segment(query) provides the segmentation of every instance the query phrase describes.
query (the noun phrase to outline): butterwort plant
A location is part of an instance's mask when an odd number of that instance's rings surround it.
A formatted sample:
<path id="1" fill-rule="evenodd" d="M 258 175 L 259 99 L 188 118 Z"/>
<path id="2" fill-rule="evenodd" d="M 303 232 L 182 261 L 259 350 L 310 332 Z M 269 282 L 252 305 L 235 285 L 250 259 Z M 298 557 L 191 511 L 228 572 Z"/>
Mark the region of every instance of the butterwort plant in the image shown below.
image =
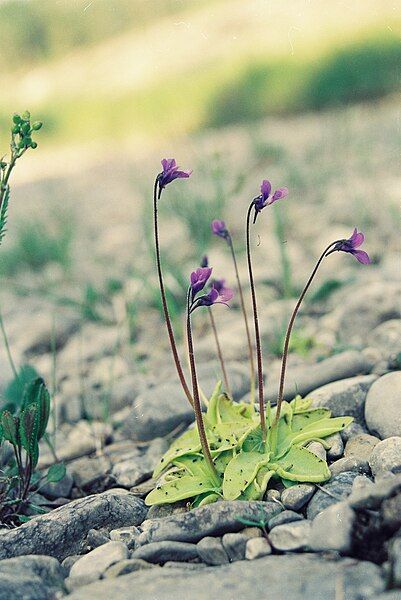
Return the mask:
<path id="1" fill-rule="evenodd" d="M 173 159 L 162 160 L 163 171 L 157 176 L 154 189 L 156 260 L 168 333 L 178 374 L 184 390 L 194 409 L 195 424 L 173 442 L 154 471 L 157 486 L 146 498 L 147 505 L 170 503 L 186 499 L 193 508 L 218 500 L 262 500 L 270 480 L 279 479 L 287 487 L 299 482 L 321 482 L 331 478 L 327 462 L 308 450 L 307 444 L 318 438 L 325 447 L 329 447 L 324 438 L 347 427 L 352 421 L 351 417 L 333 417 L 327 408 L 312 408 L 312 399 L 298 396 L 289 402 L 284 399 L 285 378 L 291 334 L 297 314 L 322 262 L 336 252 L 351 253 L 361 264 L 370 264 L 369 255 L 360 248 L 364 241 L 364 235 L 356 229 L 350 237 L 333 241 L 322 252 L 296 303 L 287 328 L 284 342 L 279 386 L 276 405 L 265 405 L 263 364 L 256 292 L 253 270 L 251 247 L 251 228 L 264 209 L 287 197 L 288 189 L 282 186 L 274 191 L 269 180 L 263 180 L 258 194 L 249 203 L 245 219 L 245 231 L 248 274 L 253 322 L 253 337 L 249 325 L 245 291 L 240 278 L 233 240 L 226 222 L 216 218 L 211 225 L 212 233 L 226 242 L 231 255 L 245 328 L 250 366 L 250 402 L 233 401 L 215 321 L 211 321 L 225 386 L 219 380 L 210 398 L 203 398 L 206 407 L 202 406 L 196 362 L 192 320 L 197 309 L 206 308 L 210 311 L 217 304 L 228 305 L 235 293 L 225 285 L 225 280 L 211 278 L 213 271 L 206 256 L 190 276 L 187 296 L 186 313 L 187 347 L 191 381 L 190 390 L 181 367 L 169 317 L 160 264 L 160 251 L 158 238 L 157 203 L 165 186 L 176 179 L 189 177 L 190 172 L 180 170 Z M 258 404 L 254 398 L 256 379 L 258 387 Z"/>

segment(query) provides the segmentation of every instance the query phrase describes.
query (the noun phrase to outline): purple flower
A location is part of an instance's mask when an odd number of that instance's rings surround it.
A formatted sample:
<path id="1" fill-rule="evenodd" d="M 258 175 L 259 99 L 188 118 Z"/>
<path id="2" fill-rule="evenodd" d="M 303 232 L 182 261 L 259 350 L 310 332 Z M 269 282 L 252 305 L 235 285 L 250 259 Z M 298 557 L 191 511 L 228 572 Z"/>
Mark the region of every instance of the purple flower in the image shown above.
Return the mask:
<path id="1" fill-rule="evenodd" d="M 212 268 L 208 267 L 198 267 L 195 271 L 191 273 L 190 279 L 190 283 L 192 294 L 192 300 L 194 300 L 196 294 L 204 288 L 207 282 L 210 277 L 212 272 Z"/>
<path id="2" fill-rule="evenodd" d="M 222 290 L 226 289 L 225 286 L 225 279 L 212 279 L 210 283 L 211 287 L 216 289 L 219 293 Z"/>
<path id="3" fill-rule="evenodd" d="M 342 251 L 353 254 L 357 260 L 361 263 L 366 265 L 372 263 L 368 255 L 365 251 L 358 249 L 364 241 L 365 237 L 363 233 L 357 231 L 357 228 L 355 228 L 350 238 L 339 241 L 333 249 L 333 251 Z"/>
<path id="4" fill-rule="evenodd" d="M 224 221 L 220 220 L 213 220 L 211 226 L 211 227 L 213 234 L 218 236 L 224 239 L 228 239 L 229 233 L 227 229 Z"/>
<path id="5" fill-rule="evenodd" d="M 160 191 L 165 188 L 167 184 L 178 178 L 187 178 L 191 175 L 192 171 L 184 171 L 180 170 L 176 163 L 176 159 L 163 159 L 161 162 L 163 170 L 158 176 L 159 185 Z"/>
<path id="6" fill-rule="evenodd" d="M 200 306 L 210 306 L 214 304 L 224 304 L 228 306 L 228 302 L 233 298 L 233 292 L 231 289 L 223 287 L 219 290 L 215 287 L 212 287 L 208 294 L 204 295 L 200 297 L 196 300 L 196 308 Z"/>
<path id="7" fill-rule="evenodd" d="M 273 195 L 271 194 L 272 188 L 270 181 L 267 180 L 263 180 L 260 188 L 261 192 L 259 196 L 254 199 L 255 214 L 255 218 L 258 213 L 265 207 L 272 204 L 276 201 L 280 199 L 284 198 L 288 195 L 288 191 L 287 187 L 279 188 L 275 191 Z"/>

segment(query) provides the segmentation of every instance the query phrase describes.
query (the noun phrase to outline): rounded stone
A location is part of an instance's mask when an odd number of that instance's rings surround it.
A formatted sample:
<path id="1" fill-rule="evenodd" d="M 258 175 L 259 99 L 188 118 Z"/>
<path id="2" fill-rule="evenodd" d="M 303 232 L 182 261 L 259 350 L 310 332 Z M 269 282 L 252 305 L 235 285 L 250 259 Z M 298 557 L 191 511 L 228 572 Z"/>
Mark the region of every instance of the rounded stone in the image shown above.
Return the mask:
<path id="1" fill-rule="evenodd" d="M 301 509 L 311 498 L 316 491 L 316 487 L 312 484 L 298 484 L 288 488 L 283 491 L 281 496 L 281 500 L 285 508 L 296 511 Z"/>
<path id="2" fill-rule="evenodd" d="M 401 371 L 396 371 L 385 375 L 373 383 L 367 395 L 365 407 L 365 416 L 366 422 L 371 433 L 376 434 L 382 439 L 389 438 L 400 434 L 401 430 Z"/>
<path id="3" fill-rule="evenodd" d="M 386 439 L 377 444 L 370 457 L 369 463 L 373 474 L 376 477 L 387 472 L 397 473 L 401 473 L 401 437 L 395 436 Z"/>

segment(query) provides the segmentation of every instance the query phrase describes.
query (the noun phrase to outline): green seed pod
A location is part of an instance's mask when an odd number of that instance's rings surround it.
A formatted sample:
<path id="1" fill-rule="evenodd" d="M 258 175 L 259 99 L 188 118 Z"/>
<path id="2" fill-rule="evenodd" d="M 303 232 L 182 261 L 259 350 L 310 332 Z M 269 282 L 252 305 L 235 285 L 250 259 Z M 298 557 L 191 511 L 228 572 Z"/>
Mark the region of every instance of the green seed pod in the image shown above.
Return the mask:
<path id="1" fill-rule="evenodd" d="M 37 143 L 33 141 L 31 144 L 31 147 L 32 149 L 36 149 L 38 144 Z"/>
<path id="2" fill-rule="evenodd" d="M 21 122 L 21 118 L 20 115 L 16 114 L 14 114 L 13 117 L 13 121 L 15 124 L 19 124 Z"/>
<path id="3" fill-rule="evenodd" d="M 25 111 L 22 115 L 22 119 L 25 121 L 29 121 L 31 116 L 29 111 Z"/>
<path id="4" fill-rule="evenodd" d="M 32 124 L 32 130 L 33 130 L 37 131 L 41 129 L 43 125 L 43 123 L 39 121 L 37 121 Z"/>
<path id="5" fill-rule="evenodd" d="M 20 128 L 19 125 L 15 125 L 12 129 L 13 130 L 11 130 L 13 134 L 18 134 L 20 132 Z"/>
<path id="6" fill-rule="evenodd" d="M 25 135 L 28 135 L 30 132 L 30 126 L 28 122 L 24 122 L 20 127 L 21 132 Z"/>

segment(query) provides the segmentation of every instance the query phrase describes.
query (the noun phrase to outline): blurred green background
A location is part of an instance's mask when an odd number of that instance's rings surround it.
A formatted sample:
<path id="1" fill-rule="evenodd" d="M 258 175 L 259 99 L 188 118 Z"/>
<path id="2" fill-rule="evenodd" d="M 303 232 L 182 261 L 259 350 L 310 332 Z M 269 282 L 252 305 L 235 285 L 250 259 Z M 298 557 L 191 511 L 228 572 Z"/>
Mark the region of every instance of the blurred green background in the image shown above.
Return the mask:
<path id="1" fill-rule="evenodd" d="M 401 3 L 387 0 L 342 1 L 337 0 L 149 0 L 4 0 L 0 5 L 0 42 L 2 85 L 0 101 L 0 126 L 5 126 L 9 112 L 27 106 L 46 123 L 42 137 L 53 143 L 79 144 L 129 139 L 141 142 L 257 119 L 272 114 L 285 115 L 375 99 L 398 90 L 400 86 L 401 47 L 399 38 L 401 17 Z"/>

